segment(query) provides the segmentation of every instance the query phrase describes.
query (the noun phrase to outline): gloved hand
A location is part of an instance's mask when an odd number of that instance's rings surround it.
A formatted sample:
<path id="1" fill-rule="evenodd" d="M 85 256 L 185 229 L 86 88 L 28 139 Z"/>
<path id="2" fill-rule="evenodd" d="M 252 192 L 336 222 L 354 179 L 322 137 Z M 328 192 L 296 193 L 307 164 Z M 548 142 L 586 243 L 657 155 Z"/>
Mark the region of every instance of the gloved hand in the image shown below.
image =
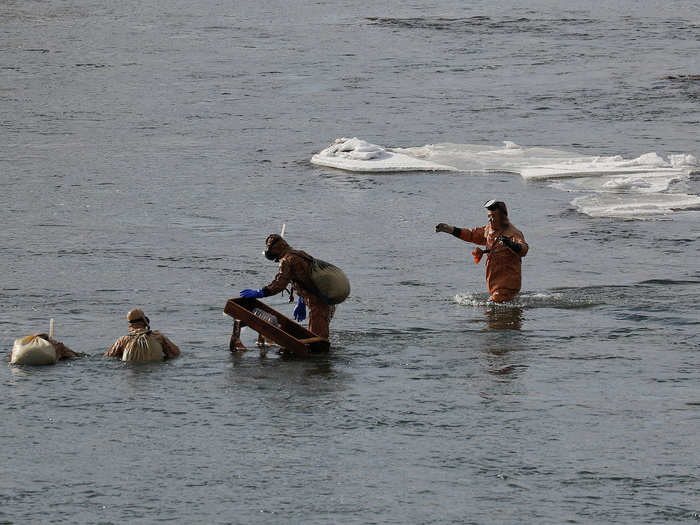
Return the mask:
<path id="1" fill-rule="evenodd" d="M 512 240 L 504 235 L 500 235 L 499 239 L 503 244 L 512 250 L 516 253 L 520 253 L 522 249 L 522 245 L 518 243 L 513 242 Z"/>
<path id="2" fill-rule="evenodd" d="M 264 297 L 264 293 L 262 289 L 257 290 L 249 289 L 245 289 L 240 292 L 241 296 L 247 299 L 256 298 L 260 298 Z"/>
<path id="3" fill-rule="evenodd" d="M 306 317 L 306 306 L 301 296 L 300 298 L 299 296 L 297 305 L 294 309 L 293 314 L 295 321 L 302 322 Z"/>
<path id="4" fill-rule="evenodd" d="M 440 224 L 436 225 L 435 230 L 437 232 L 452 233 L 453 227 L 445 223 L 438 223 Z"/>

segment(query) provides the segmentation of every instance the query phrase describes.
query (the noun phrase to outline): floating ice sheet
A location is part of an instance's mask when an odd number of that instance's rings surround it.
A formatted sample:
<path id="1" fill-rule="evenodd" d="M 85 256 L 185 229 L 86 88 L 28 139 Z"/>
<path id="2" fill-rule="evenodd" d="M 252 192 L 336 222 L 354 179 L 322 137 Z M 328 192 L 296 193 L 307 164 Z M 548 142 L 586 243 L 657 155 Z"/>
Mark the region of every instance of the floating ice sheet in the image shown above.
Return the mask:
<path id="1" fill-rule="evenodd" d="M 331 146 L 312 156 L 311 160 L 313 164 L 351 171 L 362 172 L 391 172 L 414 171 L 455 171 L 455 168 L 420 159 L 413 156 L 397 153 L 356 138 L 342 138 L 336 140 Z"/>
<path id="2" fill-rule="evenodd" d="M 616 217 L 633 218 L 672 213 L 677 210 L 699 209 L 700 196 L 673 192 L 676 183 L 687 180 L 692 172 L 700 170 L 697 159 L 691 154 L 673 154 L 666 159 L 652 151 L 631 160 L 618 156 L 597 156 L 583 155 L 551 148 L 525 147 L 506 141 L 500 146 L 442 143 L 417 147 L 386 149 L 355 138 L 347 139 L 337 139 L 329 148 L 312 157 L 312 163 L 353 171 L 369 172 L 431 170 L 456 170 L 466 172 L 507 172 L 517 174 L 529 181 L 550 180 L 553 186 L 561 190 L 591 194 L 573 200 L 572 205 L 582 213 L 596 217 Z"/>
<path id="3" fill-rule="evenodd" d="M 700 196 L 677 193 L 657 193 L 637 194 L 633 196 L 629 194 L 596 193 L 576 198 L 572 201 L 572 205 L 580 212 L 593 217 L 642 218 L 667 214 L 680 210 L 700 210 Z"/>

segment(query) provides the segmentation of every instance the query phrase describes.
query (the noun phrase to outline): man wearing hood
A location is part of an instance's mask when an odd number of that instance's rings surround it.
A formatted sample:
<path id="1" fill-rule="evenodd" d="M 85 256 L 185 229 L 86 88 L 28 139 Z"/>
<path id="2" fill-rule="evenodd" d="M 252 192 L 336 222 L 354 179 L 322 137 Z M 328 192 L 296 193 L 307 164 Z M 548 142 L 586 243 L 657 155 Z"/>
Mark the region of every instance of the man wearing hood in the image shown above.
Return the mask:
<path id="1" fill-rule="evenodd" d="M 278 233 L 267 236 L 266 243 L 265 257 L 270 260 L 279 262 L 279 271 L 271 283 L 258 290 L 246 289 L 240 292 L 241 296 L 247 298 L 260 298 L 275 295 L 281 292 L 291 283 L 293 291 L 299 296 L 298 303 L 294 310 L 294 319 L 299 322 L 303 321 L 306 317 L 306 307 L 309 307 L 309 330 L 321 338 L 329 339 L 329 325 L 335 310 L 335 306 L 329 304 L 318 295 L 318 290 L 311 280 L 311 266 L 314 259 L 304 251 L 294 250 Z"/>
<path id="2" fill-rule="evenodd" d="M 459 228 L 443 223 L 437 224 L 435 231 L 449 233 L 465 241 L 485 246 L 485 250 L 478 249 L 474 252 L 477 263 L 481 253 L 487 253 L 486 268 L 486 278 L 488 290 L 492 301 L 500 303 L 513 299 L 521 289 L 521 260 L 527 253 L 529 248 L 522 233 L 509 222 L 506 204 L 501 201 L 490 200 L 483 205 L 488 211 L 488 224 L 474 229 Z"/>

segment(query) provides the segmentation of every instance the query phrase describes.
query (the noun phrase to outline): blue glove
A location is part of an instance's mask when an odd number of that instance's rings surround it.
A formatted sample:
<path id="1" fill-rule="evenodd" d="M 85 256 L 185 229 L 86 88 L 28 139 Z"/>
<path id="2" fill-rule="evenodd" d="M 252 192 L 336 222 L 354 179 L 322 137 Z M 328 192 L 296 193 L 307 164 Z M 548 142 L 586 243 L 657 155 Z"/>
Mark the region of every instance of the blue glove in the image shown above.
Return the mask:
<path id="1" fill-rule="evenodd" d="M 294 319 L 298 322 L 305 320 L 306 316 L 306 306 L 302 298 L 300 296 L 298 299 L 298 303 L 293 312 Z"/>
<path id="2" fill-rule="evenodd" d="M 256 290 L 249 289 L 245 289 L 240 292 L 241 296 L 247 299 L 257 298 L 261 298 L 264 297 L 264 293 L 262 289 Z"/>

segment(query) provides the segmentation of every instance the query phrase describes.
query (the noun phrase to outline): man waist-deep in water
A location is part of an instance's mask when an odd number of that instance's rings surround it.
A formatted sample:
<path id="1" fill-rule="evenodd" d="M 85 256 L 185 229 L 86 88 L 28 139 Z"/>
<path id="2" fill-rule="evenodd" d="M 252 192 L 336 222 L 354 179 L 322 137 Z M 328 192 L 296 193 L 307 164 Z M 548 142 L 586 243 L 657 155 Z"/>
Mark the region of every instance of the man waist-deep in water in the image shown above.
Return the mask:
<path id="1" fill-rule="evenodd" d="M 486 268 L 486 277 L 487 287 L 492 301 L 501 303 L 513 299 L 521 289 L 521 260 L 527 253 L 529 248 L 522 233 L 509 222 L 507 207 L 504 202 L 491 200 L 483 205 L 488 211 L 488 224 L 474 229 L 459 228 L 443 223 L 438 224 L 435 228 L 436 232 L 449 233 L 465 241 L 487 247 L 483 252 L 487 253 Z"/>

